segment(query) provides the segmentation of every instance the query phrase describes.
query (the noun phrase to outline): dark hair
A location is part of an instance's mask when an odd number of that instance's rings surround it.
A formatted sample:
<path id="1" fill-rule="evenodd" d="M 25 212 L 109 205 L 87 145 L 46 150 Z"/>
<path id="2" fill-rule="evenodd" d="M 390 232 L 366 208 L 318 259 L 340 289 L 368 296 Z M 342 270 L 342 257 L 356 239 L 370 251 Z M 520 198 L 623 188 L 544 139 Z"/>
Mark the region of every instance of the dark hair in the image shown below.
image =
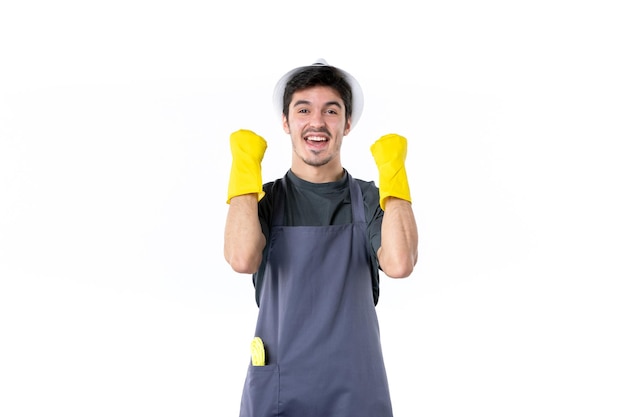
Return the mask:
<path id="1" fill-rule="evenodd" d="M 332 66 L 320 65 L 314 65 L 303 68 L 294 74 L 286 84 L 283 95 L 283 114 L 288 118 L 289 105 L 295 92 L 311 87 L 322 86 L 326 86 L 336 90 L 344 103 L 346 111 L 346 122 L 352 113 L 352 89 L 340 70 Z"/>

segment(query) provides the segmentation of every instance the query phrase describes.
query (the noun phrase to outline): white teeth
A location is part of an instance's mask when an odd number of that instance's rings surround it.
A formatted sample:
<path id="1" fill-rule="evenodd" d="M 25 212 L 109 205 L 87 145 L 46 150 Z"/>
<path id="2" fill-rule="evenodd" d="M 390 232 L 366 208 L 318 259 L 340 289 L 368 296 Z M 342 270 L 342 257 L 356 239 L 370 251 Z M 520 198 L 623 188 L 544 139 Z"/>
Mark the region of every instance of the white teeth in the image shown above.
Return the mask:
<path id="1" fill-rule="evenodd" d="M 317 137 L 311 136 L 313 137 L 307 137 L 307 140 L 312 141 L 321 142 L 326 140 L 326 138 L 322 137 Z"/>

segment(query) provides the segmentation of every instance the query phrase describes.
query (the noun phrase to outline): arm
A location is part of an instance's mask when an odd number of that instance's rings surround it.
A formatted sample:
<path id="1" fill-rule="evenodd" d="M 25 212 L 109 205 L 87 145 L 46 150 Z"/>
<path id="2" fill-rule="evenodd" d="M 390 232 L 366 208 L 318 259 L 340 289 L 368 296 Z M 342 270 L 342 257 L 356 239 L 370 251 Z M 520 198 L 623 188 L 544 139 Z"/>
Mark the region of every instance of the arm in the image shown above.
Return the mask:
<path id="1" fill-rule="evenodd" d="M 412 210 L 410 191 L 405 166 L 407 147 L 406 138 L 396 134 L 388 134 L 379 139 L 371 146 L 371 151 L 379 171 L 380 205 L 384 212 L 381 228 L 381 246 L 377 252 L 380 267 L 387 276 L 394 278 L 401 278 L 408 277 L 412 272 L 417 260 L 418 234 L 414 214 Z"/>
<path id="2" fill-rule="evenodd" d="M 231 198 L 226 221 L 224 244 L 224 255 L 226 260 L 236 272 L 250 274 L 256 272 L 261 262 L 262 256 L 262 252 L 265 246 L 265 238 L 262 232 L 258 216 L 258 199 L 256 194 L 247 194 Z"/>
<path id="3" fill-rule="evenodd" d="M 262 231 L 258 215 L 258 202 L 264 195 L 262 184 L 261 164 L 267 145 L 263 138 L 248 130 L 239 130 L 230 135 L 230 143 L 232 158 L 232 162 L 229 182 L 227 203 L 230 205 L 227 216 L 224 239 L 224 255 L 226 260 L 237 273 L 252 273 L 256 272 L 261 262 L 263 250 L 265 246 L 265 238 Z"/>
<path id="4" fill-rule="evenodd" d="M 386 202 L 386 209 L 383 218 L 381 230 L 381 246 L 378 251 L 378 255 L 379 265 L 386 275 L 392 278 L 401 278 L 408 277 L 412 272 L 418 257 L 418 232 L 412 207 L 410 202 L 397 198 L 389 197 Z"/>

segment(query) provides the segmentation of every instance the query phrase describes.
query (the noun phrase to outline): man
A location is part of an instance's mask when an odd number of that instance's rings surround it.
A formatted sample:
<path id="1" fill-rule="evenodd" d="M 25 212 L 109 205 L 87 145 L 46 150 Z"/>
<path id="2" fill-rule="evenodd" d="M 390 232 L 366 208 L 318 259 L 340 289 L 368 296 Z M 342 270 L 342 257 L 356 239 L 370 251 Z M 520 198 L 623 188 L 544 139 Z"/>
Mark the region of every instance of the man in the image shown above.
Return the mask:
<path id="1" fill-rule="evenodd" d="M 292 416 L 300 417 L 392 417 L 392 409 L 382 354 L 375 306 L 378 300 L 378 272 L 380 268 L 388 277 L 402 278 L 410 275 L 417 260 L 417 232 L 404 162 L 407 148 L 406 139 L 396 134 L 385 135 L 370 147 L 379 171 L 379 189 L 374 183 L 353 179 L 341 164 L 341 145 L 344 137 L 354 128 L 362 112 L 363 98 L 359 84 L 351 75 L 320 60 L 310 66 L 295 68 L 280 79 L 275 90 L 275 103 L 282 113 L 282 125 L 292 142 L 292 164 L 284 178 L 262 185 L 261 162 L 267 145 L 263 138 L 246 129 L 231 134 L 232 165 L 228 191 L 229 207 L 225 231 L 225 258 L 236 272 L 252 274 L 259 312 L 252 348 L 252 358 L 242 396 L 240 417 Z"/>

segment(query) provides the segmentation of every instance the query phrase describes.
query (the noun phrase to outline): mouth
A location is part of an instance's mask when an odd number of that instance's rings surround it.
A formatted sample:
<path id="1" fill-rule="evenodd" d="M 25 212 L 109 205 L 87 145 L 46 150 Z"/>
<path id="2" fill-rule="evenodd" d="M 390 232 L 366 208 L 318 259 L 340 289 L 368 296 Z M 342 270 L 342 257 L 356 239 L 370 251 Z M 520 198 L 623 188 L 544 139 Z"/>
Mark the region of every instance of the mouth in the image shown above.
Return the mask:
<path id="1" fill-rule="evenodd" d="M 309 143 L 318 143 L 316 144 L 327 142 L 329 141 L 329 138 L 325 136 L 315 135 L 309 135 L 304 137 L 304 140 Z"/>
<path id="2" fill-rule="evenodd" d="M 304 136 L 304 140 L 306 144 L 307 149 L 312 152 L 316 153 L 324 151 L 328 147 L 329 137 L 322 135 L 318 133 L 313 134 Z"/>

